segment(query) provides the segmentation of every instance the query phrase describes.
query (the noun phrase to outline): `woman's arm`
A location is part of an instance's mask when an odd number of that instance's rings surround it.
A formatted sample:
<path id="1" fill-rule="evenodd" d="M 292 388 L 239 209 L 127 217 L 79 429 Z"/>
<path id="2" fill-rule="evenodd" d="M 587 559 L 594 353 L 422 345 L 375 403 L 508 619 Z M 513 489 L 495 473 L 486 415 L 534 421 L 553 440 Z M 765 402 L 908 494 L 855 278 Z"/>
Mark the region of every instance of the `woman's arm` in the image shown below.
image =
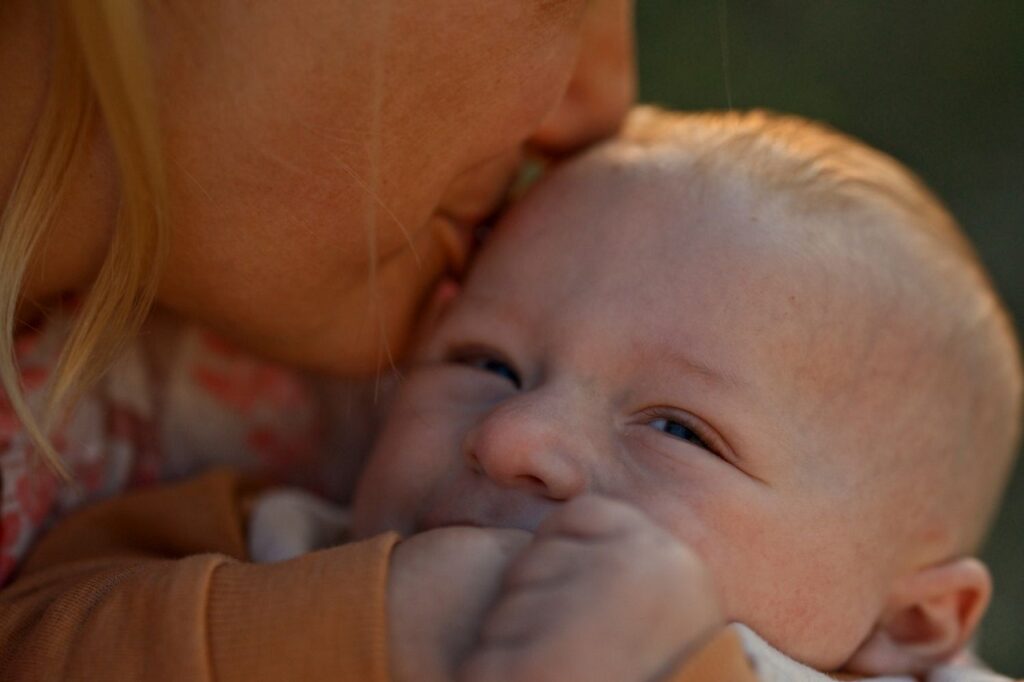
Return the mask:
<path id="1" fill-rule="evenodd" d="M 127 495 L 80 512 L 49 532 L 24 564 L 14 582 L 0 592 L 0 667 L 6 680 L 63 679 L 231 680 L 330 679 L 387 680 L 388 664 L 386 595 L 390 553 L 398 536 L 386 535 L 272 565 L 245 564 L 244 503 L 250 489 L 234 474 L 215 472 L 179 485 Z"/>
<path id="2" fill-rule="evenodd" d="M 13 583 L 0 592 L 0 667 L 6 680 L 64 679 L 229 680 L 446 680 L 473 644 L 483 615 L 496 594 L 505 565 L 528 540 L 516 531 L 463 528 L 441 529 L 414 537 L 394 551 L 398 536 L 390 534 L 266 565 L 246 563 L 245 522 L 248 502 L 257 490 L 234 473 L 219 471 L 179 484 L 127 494 L 72 515 L 48 533 L 28 558 Z M 720 679 L 756 682 L 736 634 L 726 630 L 669 677 L 674 682 Z"/>

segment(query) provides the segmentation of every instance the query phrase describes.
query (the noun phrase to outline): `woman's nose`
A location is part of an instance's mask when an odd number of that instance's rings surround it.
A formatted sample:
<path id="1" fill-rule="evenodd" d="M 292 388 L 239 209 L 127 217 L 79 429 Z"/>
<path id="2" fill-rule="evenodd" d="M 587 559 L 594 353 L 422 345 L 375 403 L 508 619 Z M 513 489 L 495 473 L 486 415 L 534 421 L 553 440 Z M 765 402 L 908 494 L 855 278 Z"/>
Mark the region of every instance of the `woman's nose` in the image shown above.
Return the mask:
<path id="1" fill-rule="evenodd" d="M 547 401 L 529 396 L 521 396 L 499 406 L 486 416 L 467 436 L 463 445 L 467 466 L 485 476 L 501 487 L 521 489 L 555 500 L 568 500 L 588 489 L 589 481 L 583 450 L 587 445 L 579 440 L 576 426 Z"/>
<path id="2" fill-rule="evenodd" d="M 546 117 L 529 141 L 531 147 L 546 155 L 563 155 L 615 132 L 636 96 L 636 78 L 633 27 L 633 0 L 590 0 L 583 22 L 580 48 L 574 72 L 560 102 Z"/>

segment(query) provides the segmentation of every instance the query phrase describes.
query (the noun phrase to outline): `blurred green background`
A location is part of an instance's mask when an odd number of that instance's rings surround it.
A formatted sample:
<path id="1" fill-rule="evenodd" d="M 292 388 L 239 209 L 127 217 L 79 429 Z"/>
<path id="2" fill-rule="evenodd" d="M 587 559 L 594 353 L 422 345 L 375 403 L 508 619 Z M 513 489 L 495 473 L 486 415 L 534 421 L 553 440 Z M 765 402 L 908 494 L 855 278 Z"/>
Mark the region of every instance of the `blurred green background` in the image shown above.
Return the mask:
<path id="1" fill-rule="evenodd" d="M 823 120 L 896 156 L 920 174 L 944 198 L 972 238 L 1021 329 L 1024 318 L 1024 0 L 746 0 L 636 0 L 641 100 L 683 109 L 766 107 Z M 983 626 L 980 653 L 998 672 L 1024 677 L 1024 467 L 1019 466 L 984 556 L 994 571 L 996 597 Z"/>

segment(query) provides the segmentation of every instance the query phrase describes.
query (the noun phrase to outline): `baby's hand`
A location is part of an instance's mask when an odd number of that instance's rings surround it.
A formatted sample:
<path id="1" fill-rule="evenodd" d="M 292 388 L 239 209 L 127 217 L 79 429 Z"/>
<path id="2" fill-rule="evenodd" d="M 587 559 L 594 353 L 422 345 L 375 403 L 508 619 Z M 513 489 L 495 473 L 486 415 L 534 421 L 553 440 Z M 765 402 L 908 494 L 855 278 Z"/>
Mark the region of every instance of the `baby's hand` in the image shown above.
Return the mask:
<path id="1" fill-rule="evenodd" d="M 698 556 L 634 507 L 604 498 L 589 496 L 573 500 L 547 518 L 529 545 L 510 564 L 503 581 L 503 592 L 484 620 L 478 646 L 460 670 L 461 679 L 469 681 L 527 680 L 650 681 L 672 672 L 673 667 L 723 623 L 711 578 Z"/>
<path id="2" fill-rule="evenodd" d="M 388 593 L 392 678 L 398 682 L 413 680 L 417 682 L 450 681 L 454 676 L 457 662 L 463 660 L 476 640 L 482 618 L 498 594 L 502 577 L 510 560 L 519 554 L 530 541 L 530 533 L 517 530 L 468 527 L 452 527 L 433 530 L 415 535 L 397 545 L 392 555 Z"/>

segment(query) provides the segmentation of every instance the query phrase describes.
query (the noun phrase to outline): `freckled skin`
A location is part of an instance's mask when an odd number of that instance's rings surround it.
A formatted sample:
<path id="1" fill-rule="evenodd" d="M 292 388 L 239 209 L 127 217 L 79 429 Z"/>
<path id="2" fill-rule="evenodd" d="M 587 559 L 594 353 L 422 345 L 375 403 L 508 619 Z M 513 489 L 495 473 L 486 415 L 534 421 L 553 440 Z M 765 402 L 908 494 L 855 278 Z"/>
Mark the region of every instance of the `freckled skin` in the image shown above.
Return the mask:
<path id="1" fill-rule="evenodd" d="M 464 290 L 418 353 L 418 362 L 401 387 L 355 498 L 356 528 L 362 536 L 392 528 L 406 533 L 456 522 L 533 529 L 552 509 L 588 491 L 636 505 L 706 561 L 718 586 L 726 619 L 746 622 L 779 648 L 822 670 L 834 669 L 847 660 L 875 624 L 894 579 L 909 567 L 898 526 L 898 489 L 907 479 L 881 480 L 876 471 L 904 445 L 899 427 L 912 402 L 878 376 L 903 363 L 908 342 L 871 330 L 875 304 L 858 283 L 864 274 L 839 248 L 828 252 L 828 262 L 803 258 L 798 244 L 813 226 L 769 203 L 754 205 L 728 185 L 692 197 L 675 190 L 671 174 L 625 173 L 598 155 L 563 168 L 510 212 L 487 245 Z M 657 429 L 665 418 L 681 421 L 702 433 L 710 451 Z M 888 401 L 860 401 L 859 373 L 871 366 L 875 391 L 896 396 Z M 480 358 L 511 369 L 519 381 L 491 369 Z M 868 354 L 862 346 L 868 338 L 882 345 Z"/>
<path id="2" fill-rule="evenodd" d="M 541 154 L 569 152 L 614 132 L 633 98 L 635 87 L 630 0 L 488 2 L 484 0 L 390 1 L 314 0 L 303 3 L 188 1 L 144 4 L 169 192 L 170 255 L 157 292 L 157 305 L 200 323 L 266 356 L 322 372 L 349 376 L 371 373 L 400 357 L 424 297 L 445 271 L 457 267 L 470 230 L 499 203 L 527 145 Z M 88 288 L 103 261 L 118 209 L 118 169 L 102 125 L 89 151 L 71 172 L 66 200 L 28 278 L 23 300 L 34 303 Z M 16 100 L 38 104 L 44 96 L 54 15 L 51 7 L 17 0 L 0 39 L 0 53 L 24 55 L 0 61 L 0 75 L 23 95 Z M 0 191 L 8 188 L 18 170 L 38 113 L 4 101 L 0 113 Z"/>

